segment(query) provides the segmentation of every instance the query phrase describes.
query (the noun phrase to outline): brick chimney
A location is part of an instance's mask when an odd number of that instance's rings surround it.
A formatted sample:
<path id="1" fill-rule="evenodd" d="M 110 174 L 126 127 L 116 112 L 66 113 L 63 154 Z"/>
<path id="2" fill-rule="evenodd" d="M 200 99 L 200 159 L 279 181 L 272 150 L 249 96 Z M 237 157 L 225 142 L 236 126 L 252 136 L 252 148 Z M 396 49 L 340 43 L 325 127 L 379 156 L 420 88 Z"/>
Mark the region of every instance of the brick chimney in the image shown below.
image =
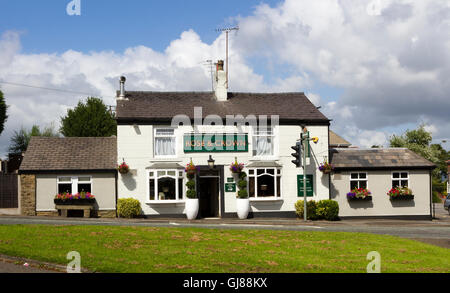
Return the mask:
<path id="1" fill-rule="evenodd" d="M 215 85 L 215 96 L 218 101 L 226 101 L 227 99 L 227 86 L 226 73 L 224 70 L 224 62 L 223 60 L 219 60 L 216 64 Z"/>

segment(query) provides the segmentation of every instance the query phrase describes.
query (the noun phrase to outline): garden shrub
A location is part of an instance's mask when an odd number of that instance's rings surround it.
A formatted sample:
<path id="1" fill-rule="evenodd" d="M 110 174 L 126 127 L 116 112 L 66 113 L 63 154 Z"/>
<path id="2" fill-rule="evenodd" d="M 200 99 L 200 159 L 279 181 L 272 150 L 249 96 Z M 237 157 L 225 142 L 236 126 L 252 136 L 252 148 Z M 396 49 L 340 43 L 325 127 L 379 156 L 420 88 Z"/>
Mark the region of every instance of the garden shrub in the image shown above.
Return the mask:
<path id="1" fill-rule="evenodd" d="M 330 221 L 338 219 L 339 210 L 339 206 L 337 202 L 332 200 L 321 200 L 317 202 L 313 200 L 309 200 L 307 203 L 307 219 L 312 220 L 324 219 Z M 304 218 L 304 204 L 303 200 L 298 200 L 295 205 L 296 213 L 299 218 Z"/>
<path id="2" fill-rule="evenodd" d="M 437 191 L 435 191 L 431 194 L 433 194 L 432 201 L 434 203 L 442 203 L 442 199 L 439 196 Z"/>
<path id="3" fill-rule="evenodd" d="M 137 217 L 142 214 L 141 213 L 141 205 L 139 201 L 139 200 L 132 198 L 120 198 L 122 199 L 118 199 L 117 210 L 118 216 L 121 218 L 130 218 Z"/>
<path id="4" fill-rule="evenodd" d="M 333 200 L 320 200 L 317 204 L 317 217 L 320 219 L 324 219 L 330 221 L 336 220 L 338 219 L 339 211 L 339 206 L 337 202 Z"/>
<path id="5" fill-rule="evenodd" d="M 317 204 L 314 200 L 311 200 L 307 201 L 307 219 L 313 220 L 317 219 L 317 214 L 316 212 L 317 208 Z M 298 200 L 295 205 L 296 211 L 297 216 L 301 218 L 305 217 L 304 216 L 304 201 L 302 200 Z"/>

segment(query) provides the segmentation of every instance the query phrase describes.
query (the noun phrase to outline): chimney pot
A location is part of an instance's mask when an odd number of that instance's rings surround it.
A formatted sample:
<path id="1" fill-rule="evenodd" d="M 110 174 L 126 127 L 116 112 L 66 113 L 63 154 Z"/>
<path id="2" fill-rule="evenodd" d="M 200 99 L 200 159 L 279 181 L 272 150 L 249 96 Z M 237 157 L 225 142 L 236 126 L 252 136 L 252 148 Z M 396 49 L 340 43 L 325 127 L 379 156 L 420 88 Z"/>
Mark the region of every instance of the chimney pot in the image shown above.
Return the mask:
<path id="1" fill-rule="evenodd" d="M 219 60 L 216 64 L 217 64 L 217 68 L 215 80 L 215 96 L 218 101 L 226 101 L 227 99 L 227 87 L 226 74 L 223 68 L 224 62 L 223 60 Z"/>
<path id="2" fill-rule="evenodd" d="M 121 76 L 120 79 L 120 90 L 119 94 L 118 99 L 121 100 L 125 99 L 125 86 L 126 78 L 123 76 Z"/>

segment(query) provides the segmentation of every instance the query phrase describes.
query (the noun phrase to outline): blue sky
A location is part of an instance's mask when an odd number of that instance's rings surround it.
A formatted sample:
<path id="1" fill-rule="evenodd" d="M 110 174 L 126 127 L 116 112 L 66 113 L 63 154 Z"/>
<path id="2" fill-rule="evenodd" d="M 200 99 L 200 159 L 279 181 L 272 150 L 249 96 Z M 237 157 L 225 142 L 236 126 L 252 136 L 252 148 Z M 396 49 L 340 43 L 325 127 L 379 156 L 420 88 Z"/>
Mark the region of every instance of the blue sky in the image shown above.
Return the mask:
<path id="1" fill-rule="evenodd" d="M 106 50 L 122 51 L 129 47 L 140 45 L 148 46 L 158 51 L 162 51 L 185 30 L 192 29 L 198 33 L 204 42 L 210 43 L 216 39 L 218 35 L 215 29 L 233 24 L 230 18 L 241 15 L 246 16 L 252 13 L 252 9 L 264 1 L 258 0 L 230 0 L 226 1 L 212 0 L 196 0 L 192 1 L 182 0 L 161 1 L 143 0 L 120 1 L 116 0 L 81 0 L 81 16 L 67 16 L 66 7 L 70 0 L 48 0 L 40 1 L 18 0 L 1 0 L 0 21 L 0 30 L 15 30 L 22 33 L 22 39 L 23 51 L 29 53 L 56 52 L 60 53 L 70 49 L 79 50 L 84 52 Z M 263 2 L 273 6 L 281 1 L 268 0 Z"/>
<path id="2" fill-rule="evenodd" d="M 216 60 L 224 58 L 224 36 L 214 30 L 218 28 L 239 25 L 240 32 L 230 34 L 230 88 L 234 91 L 269 92 L 303 91 L 332 121 L 332 129 L 357 146 L 386 145 L 391 134 L 399 134 L 422 123 L 431 131 L 436 142 L 447 139 L 444 148 L 450 149 L 450 121 L 448 117 L 450 86 L 450 43 L 444 40 L 450 39 L 450 7 L 447 0 L 425 1 L 401 0 L 323 0 L 317 1 L 301 0 L 155 1 L 81 0 L 81 16 L 68 16 L 65 9 L 70 0 L 0 0 L 0 87 L 6 98 L 10 117 L 0 139 L 0 156 L 4 156 L 12 134 L 23 126 L 29 128 L 34 124 L 59 127 L 59 117 L 86 96 L 7 85 L 3 82 L 10 82 L 90 93 L 104 98 L 107 104 L 114 104 L 113 96 L 118 87 L 117 79 L 121 75 L 127 76 L 127 88 L 135 90 L 201 90 L 209 90 L 211 84 L 208 71 L 202 63 L 208 59 Z"/>

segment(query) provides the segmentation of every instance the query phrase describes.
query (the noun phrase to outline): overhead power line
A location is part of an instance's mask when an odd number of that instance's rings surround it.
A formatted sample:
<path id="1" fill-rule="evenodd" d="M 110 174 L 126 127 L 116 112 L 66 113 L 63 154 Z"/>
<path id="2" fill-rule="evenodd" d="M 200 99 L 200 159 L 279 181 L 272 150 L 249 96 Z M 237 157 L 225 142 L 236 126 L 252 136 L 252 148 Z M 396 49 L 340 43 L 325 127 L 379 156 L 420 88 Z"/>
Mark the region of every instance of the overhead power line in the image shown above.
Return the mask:
<path id="1" fill-rule="evenodd" d="M 78 94 L 92 96 L 100 96 L 97 94 L 88 93 L 84 92 L 81 92 L 70 90 L 59 89 L 53 88 L 44 87 L 31 85 L 18 83 L 14 83 L 5 81 L 0 81 L 0 84 L 4 84 L 8 85 L 24 87 L 39 89 L 53 91 L 61 92 L 66 93 Z"/>

